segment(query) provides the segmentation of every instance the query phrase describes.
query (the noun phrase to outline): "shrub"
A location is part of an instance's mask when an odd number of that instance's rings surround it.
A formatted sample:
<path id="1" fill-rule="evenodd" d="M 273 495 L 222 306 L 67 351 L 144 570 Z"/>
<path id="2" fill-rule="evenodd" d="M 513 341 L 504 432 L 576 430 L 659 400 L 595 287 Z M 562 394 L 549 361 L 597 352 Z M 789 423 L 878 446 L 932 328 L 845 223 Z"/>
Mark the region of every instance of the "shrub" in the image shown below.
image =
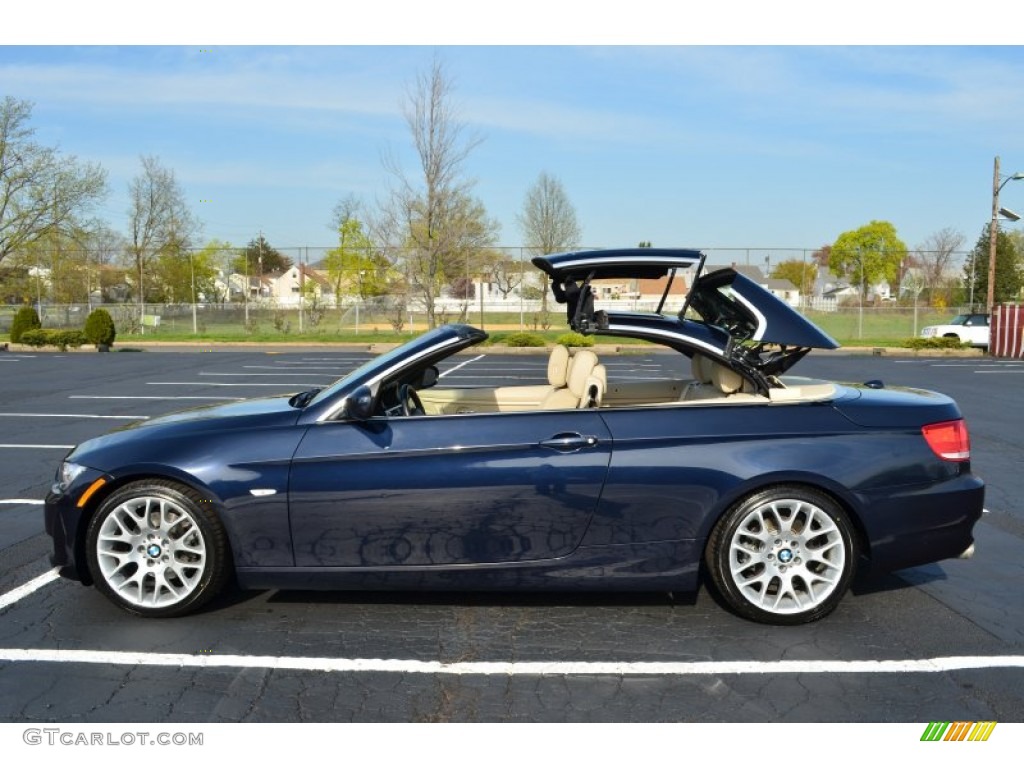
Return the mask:
<path id="1" fill-rule="evenodd" d="M 545 346 L 545 340 L 539 335 L 526 332 L 513 332 L 504 337 L 502 340 L 505 345 L 512 347 L 541 347 Z"/>
<path id="2" fill-rule="evenodd" d="M 21 334 L 21 343 L 37 348 L 45 346 L 55 346 L 61 351 L 66 351 L 68 347 L 77 348 L 87 342 L 84 333 L 78 330 L 44 329 L 32 329 Z"/>
<path id="3" fill-rule="evenodd" d="M 25 332 L 41 328 L 41 322 L 36 309 L 30 306 L 23 306 L 18 310 L 13 319 L 10 334 L 11 341 L 15 343 L 22 343 L 22 337 Z"/>
<path id="4" fill-rule="evenodd" d="M 555 343 L 564 345 L 568 347 L 590 347 L 594 345 L 594 339 L 577 332 L 569 332 L 558 336 Z"/>
<path id="5" fill-rule="evenodd" d="M 969 344 L 962 343 L 958 337 L 932 337 L 926 338 L 918 337 L 914 337 L 903 342 L 903 346 L 916 350 L 927 349 L 959 349 L 969 347 Z"/>
<path id="6" fill-rule="evenodd" d="M 110 313 L 106 309 L 98 308 L 89 313 L 84 328 L 84 337 L 87 342 L 96 346 L 105 345 L 109 346 L 113 344 L 116 336 L 116 329 Z"/>

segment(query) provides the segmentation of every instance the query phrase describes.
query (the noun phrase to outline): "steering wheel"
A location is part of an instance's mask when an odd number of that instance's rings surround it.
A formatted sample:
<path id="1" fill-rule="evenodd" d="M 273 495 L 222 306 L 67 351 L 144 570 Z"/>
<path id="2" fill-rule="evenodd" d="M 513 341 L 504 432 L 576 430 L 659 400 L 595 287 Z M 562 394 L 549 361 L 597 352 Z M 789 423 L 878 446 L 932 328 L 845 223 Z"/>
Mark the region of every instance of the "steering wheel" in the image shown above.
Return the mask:
<path id="1" fill-rule="evenodd" d="M 408 384 L 402 384 L 399 390 L 399 400 L 402 410 L 403 416 L 421 415 L 425 415 L 425 410 L 421 401 L 414 388 Z"/>

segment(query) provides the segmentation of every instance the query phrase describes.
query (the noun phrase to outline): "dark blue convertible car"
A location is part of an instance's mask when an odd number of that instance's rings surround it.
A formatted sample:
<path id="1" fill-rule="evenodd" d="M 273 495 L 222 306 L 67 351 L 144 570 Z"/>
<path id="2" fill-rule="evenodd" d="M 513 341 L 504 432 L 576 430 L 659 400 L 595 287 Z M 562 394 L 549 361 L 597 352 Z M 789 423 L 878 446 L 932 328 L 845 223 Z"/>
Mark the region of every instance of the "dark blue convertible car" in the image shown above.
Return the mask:
<path id="1" fill-rule="evenodd" d="M 328 388 L 171 414 L 84 442 L 66 456 L 45 506 L 46 524 L 62 574 L 96 586 L 115 603 L 142 616 L 176 616 L 199 608 L 233 579 L 244 588 L 343 589 L 688 591 L 705 581 L 740 615 L 764 622 L 794 624 L 819 619 L 836 607 L 861 562 L 892 570 L 972 553 L 972 527 L 982 513 L 983 483 L 971 473 L 968 433 L 955 402 L 939 393 L 793 377 L 786 372 L 812 349 L 838 345 L 799 314 L 733 269 L 702 273 L 703 256 L 697 251 L 646 248 L 558 254 L 535 258 L 575 331 L 657 342 L 690 358 L 690 376 L 652 381 L 614 381 L 592 349 L 552 349 L 546 384 L 461 388 L 442 387 L 438 365 L 487 337 L 469 325 L 442 326 L 364 365 Z M 660 281 L 665 293 L 653 312 L 601 310 L 594 287 L 613 281 Z M 682 305 L 666 311 L 672 283 L 687 278 L 692 284 Z"/>

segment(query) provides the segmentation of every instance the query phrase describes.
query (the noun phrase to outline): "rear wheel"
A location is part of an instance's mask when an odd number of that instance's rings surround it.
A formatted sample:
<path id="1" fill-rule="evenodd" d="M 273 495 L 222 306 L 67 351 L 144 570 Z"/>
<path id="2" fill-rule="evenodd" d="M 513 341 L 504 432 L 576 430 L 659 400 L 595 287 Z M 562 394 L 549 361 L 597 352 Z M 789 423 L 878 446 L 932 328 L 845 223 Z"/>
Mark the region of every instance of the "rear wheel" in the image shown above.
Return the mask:
<path id="1" fill-rule="evenodd" d="M 730 509 L 714 529 L 707 548 L 707 562 L 714 586 L 725 601 L 736 613 L 759 622 L 792 625 L 818 620 L 835 609 L 848 587 L 854 573 L 857 554 L 856 543 L 848 518 L 840 506 L 828 496 L 812 489 L 796 486 L 776 486 L 751 495 Z"/>
<path id="2" fill-rule="evenodd" d="M 149 480 L 130 483 L 105 500 L 91 520 L 87 533 L 87 554 L 90 570 L 98 589 L 116 604 L 129 612 L 148 617 L 178 616 L 195 610 L 222 589 L 228 577 L 229 559 L 225 532 L 211 505 L 190 487 L 166 481 Z"/>

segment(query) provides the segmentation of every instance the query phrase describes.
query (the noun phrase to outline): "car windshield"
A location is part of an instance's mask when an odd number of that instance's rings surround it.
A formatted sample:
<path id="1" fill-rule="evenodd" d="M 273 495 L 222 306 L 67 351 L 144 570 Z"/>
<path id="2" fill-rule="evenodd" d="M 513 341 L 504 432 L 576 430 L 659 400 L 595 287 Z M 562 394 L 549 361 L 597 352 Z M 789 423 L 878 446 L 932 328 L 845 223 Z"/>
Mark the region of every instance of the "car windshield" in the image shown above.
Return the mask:
<path id="1" fill-rule="evenodd" d="M 351 381 L 353 382 L 365 377 L 368 373 L 381 367 L 387 368 L 391 362 L 398 360 L 407 354 L 407 348 L 417 340 L 413 340 L 397 347 L 390 351 L 370 359 L 345 376 L 339 379 L 330 386 L 322 390 L 305 405 L 312 405 L 331 398 Z"/>
<path id="2" fill-rule="evenodd" d="M 951 320 L 949 324 L 954 325 L 965 325 L 970 316 L 965 314 L 961 314 L 956 316 Z"/>
<path id="3" fill-rule="evenodd" d="M 464 325 L 449 325 L 433 329 L 387 352 L 372 358 L 310 399 L 306 405 L 313 405 L 332 399 L 337 393 L 359 382 L 366 382 L 379 372 L 386 371 L 394 366 L 401 366 L 404 360 L 422 359 L 426 356 L 449 355 L 456 349 L 479 342 L 487 338 L 487 334 L 477 329 Z"/>

